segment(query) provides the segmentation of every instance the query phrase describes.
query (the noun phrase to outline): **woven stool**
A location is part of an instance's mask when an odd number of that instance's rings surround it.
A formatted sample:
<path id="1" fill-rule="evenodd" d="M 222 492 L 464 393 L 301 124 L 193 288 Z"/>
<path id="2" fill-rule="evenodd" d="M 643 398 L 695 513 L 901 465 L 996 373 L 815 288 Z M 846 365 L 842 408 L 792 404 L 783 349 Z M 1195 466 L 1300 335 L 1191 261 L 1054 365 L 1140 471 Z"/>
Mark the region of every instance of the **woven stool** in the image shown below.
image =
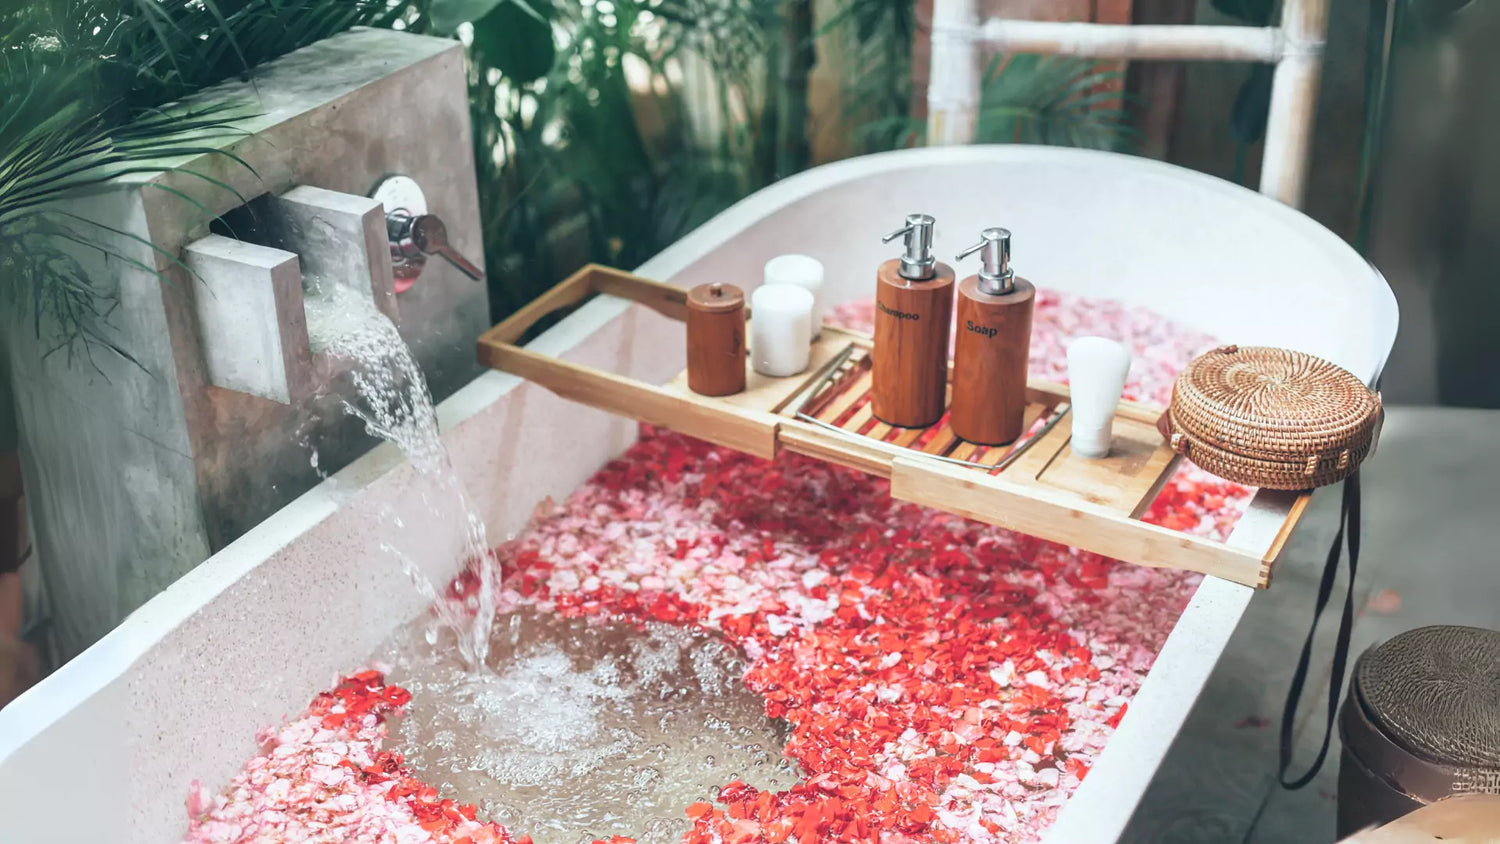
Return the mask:
<path id="1" fill-rule="evenodd" d="M 1500 632 L 1469 627 L 1433 626 L 1405 632 L 1365 652 L 1358 660 L 1340 716 L 1340 733 L 1343 744 L 1338 785 L 1338 837 L 1343 837 L 1370 826 L 1382 824 L 1453 793 L 1500 793 Z"/>
<path id="2" fill-rule="evenodd" d="M 1171 406 L 1158 425 L 1173 449 L 1206 471 L 1243 485 L 1286 490 L 1302 490 L 1337 483 L 1356 471 L 1373 447 L 1382 416 L 1380 397 L 1348 371 L 1312 355 L 1280 348 L 1224 346 L 1194 359 L 1176 380 Z"/>

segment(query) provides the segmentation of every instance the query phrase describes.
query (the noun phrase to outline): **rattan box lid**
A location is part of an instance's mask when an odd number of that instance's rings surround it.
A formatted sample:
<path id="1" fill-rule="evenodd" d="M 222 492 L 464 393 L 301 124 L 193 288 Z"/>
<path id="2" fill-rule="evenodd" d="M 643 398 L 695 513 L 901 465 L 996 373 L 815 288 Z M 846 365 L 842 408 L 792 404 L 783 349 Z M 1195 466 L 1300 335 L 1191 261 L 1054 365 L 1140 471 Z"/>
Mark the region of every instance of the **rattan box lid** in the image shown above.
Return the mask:
<path id="1" fill-rule="evenodd" d="M 1433 626 L 1407 631 L 1366 652 L 1355 667 L 1354 688 L 1371 719 L 1408 751 L 1428 760 L 1448 765 L 1500 768 L 1500 631 L 1456 626 Z"/>
<path id="2" fill-rule="evenodd" d="M 1170 409 L 1163 419 L 1163 430 L 1173 448 L 1204 469 L 1239 483 L 1279 489 L 1305 489 L 1336 482 L 1354 471 L 1370 451 L 1382 417 L 1380 398 L 1353 374 L 1325 360 L 1305 353 L 1280 348 L 1224 346 L 1194 359 L 1177 379 Z"/>

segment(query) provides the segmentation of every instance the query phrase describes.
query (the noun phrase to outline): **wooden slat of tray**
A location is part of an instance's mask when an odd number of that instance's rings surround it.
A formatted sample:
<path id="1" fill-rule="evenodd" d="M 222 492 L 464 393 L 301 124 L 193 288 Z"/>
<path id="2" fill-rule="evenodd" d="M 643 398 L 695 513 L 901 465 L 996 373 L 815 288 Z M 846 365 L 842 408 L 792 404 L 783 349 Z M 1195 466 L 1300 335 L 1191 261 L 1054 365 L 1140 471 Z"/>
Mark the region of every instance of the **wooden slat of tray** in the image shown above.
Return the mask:
<path id="1" fill-rule="evenodd" d="M 836 398 L 817 413 L 814 417 L 830 424 L 836 424 L 843 415 L 868 392 L 872 374 L 867 370 L 858 376 L 858 381 L 852 386 L 840 392 Z"/>
<path id="2" fill-rule="evenodd" d="M 796 397 L 779 411 L 785 415 L 794 415 L 799 411 L 820 419 L 827 417 L 827 421 L 834 422 L 859 398 L 861 394 L 845 387 L 843 380 L 863 362 L 852 360 L 856 355 L 851 354 L 851 359 L 838 366 L 838 375 L 824 385 L 816 395 L 808 394 L 805 405 L 800 396 Z M 870 374 L 866 369 L 862 375 L 869 378 Z M 863 352 L 856 348 L 854 352 Z M 862 353 L 857 357 L 864 358 Z"/>
<path id="3" fill-rule="evenodd" d="M 984 466 L 994 467 L 1013 451 L 1011 446 L 996 446 L 988 447 L 983 454 L 976 462 Z"/>
<path id="4" fill-rule="evenodd" d="M 767 459 L 773 458 L 777 451 L 778 416 L 725 403 L 705 404 L 696 397 L 575 364 L 508 344 L 487 347 L 481 345 L 480 360 L 487 365 L 542 384 L 556 395 L 614 413 L 670 429 Z"/>
<path id="5" fill-rule="evenodd" d="M 937 434 L 921 449 L 925 453 L 933 455 L 947 455 L 959 441 L 957 436 L 952 430 L 951 426 L 945 421 Z"/>
<path id="6" fill-rule="evenodd" d="M 905 429 L 900 429 L 898 433 L 889 439 L 890 443 L 899 447 L 905 448 L 909 448 L 925 433 L 927 429 L 917 428 L 907 428 Z"/>
<path id="7" fill-rule="evenodd" d="M 1251 585 L 1264 585 L 1266 576 L 1262 557 L 1212 540 L 1204 539 L 1140 521 L 1055 490 L 1011 483 L 1003 472 L 999 477 L 919 457 L 895 457 L 891 467 L 891 493 L 894 498 L 927 506 L 1115 558 L 1147 566 L 1179 568 L 1206 573 Z"/>
<path id="8" fill-rule="evenodd" d="M 1101 459 L 1090 459 L 1079 456 L 1068 445 L 1061 449 L 1036 480 L 1041 484 L 1076 495 L 1085 500 L 1132 516 L 1149 504 L 1175 462 L 1176 453 L 1163 446 L 1161 434 L 1153 427 L 1134 419 L 1116 419 L 1110 455 Z"/>
<path id="9" fill-rule="evenodd" d="M 1029 437 L 1010 444 L 991 447 L 987 449 L 978 461 L 982 465 L 994 467 L 1017 449 L 1028 447 Z M 1032 403 L 1026 406 L 1023 412 L 1022 432 L 1029 432 L 1039 419 L 1051 409 L 1047 405 Z"/>
<path id="10" fill-rule="evenodd" d="M 873 419 L 873 410 L 869 402 L 865 402 L 841 427 L 845 430 L 857 434 L 870 424 Z"/>
<path id="11" fill-rule="evenodd" d="M 948 456 L 955 460 L 964 461 L 971 461 L 980 448 L 980 446 L 967 441 L 960 440 L 958 445 L 950 452 Z"/>

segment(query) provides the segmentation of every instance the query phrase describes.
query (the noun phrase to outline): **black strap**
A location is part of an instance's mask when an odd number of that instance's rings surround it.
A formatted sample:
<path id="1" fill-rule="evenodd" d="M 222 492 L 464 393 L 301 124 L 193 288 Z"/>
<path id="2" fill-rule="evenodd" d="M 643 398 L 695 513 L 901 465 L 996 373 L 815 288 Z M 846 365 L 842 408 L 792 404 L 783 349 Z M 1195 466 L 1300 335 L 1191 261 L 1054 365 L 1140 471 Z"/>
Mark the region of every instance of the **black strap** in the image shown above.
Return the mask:
<path id="1" fill-rule="evenodd" d="M 1281 722 L 1278 778 L 1282 786 L 1289 790 L 1299 789 L 1311 782 L 1321 768 L 1328 751 L 1338 711 L 1354 619 L 1354 586 L 1358 562 L 1360 539 L 1360 495 L 1359 478 L 1356 472 L 1344 481 L 1339 529 L 1327 556 L 1316 602 L 1313 620 L 1289 688 Z M 1320 618 L 1330 598 L 1338 571 L 1338 565 L 1346 538 L 1348 547 L 1349 575 L 1342 616 L 1332 660 L 1325 732 L 1318 754 L 1308 770 L 1295 780 L 1287 780 L 1292 760 L 1294 724 L 1300 698 L 1306 683 L 1314 640 Z"/>

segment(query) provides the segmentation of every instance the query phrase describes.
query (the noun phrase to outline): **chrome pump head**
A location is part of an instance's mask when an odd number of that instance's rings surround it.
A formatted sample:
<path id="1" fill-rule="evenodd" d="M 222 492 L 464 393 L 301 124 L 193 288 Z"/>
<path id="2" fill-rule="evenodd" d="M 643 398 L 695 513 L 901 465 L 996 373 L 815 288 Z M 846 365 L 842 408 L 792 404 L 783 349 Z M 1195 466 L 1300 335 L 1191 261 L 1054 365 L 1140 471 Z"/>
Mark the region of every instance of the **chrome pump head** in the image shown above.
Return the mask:
<path id="1" fill-rule="evenodd" d="M 1014 290 L 1014 272 L 1011 268 L 1011 232 L 1003 228 L 993 227 L 982 230 L 980 242 L 961 253 L 956 259 L 961 260 L 976 252 L 980 252 L 981 268 L 978 274 L 978 287 L 981 292 L 991 295 L 1005 295 Z"/>
<path id="2" fill-rule="evenodd" d="M 932 249 L 935 220 L 932 216 L 924 214 L 910 214 L 906 218 L 904 227 L 883 237 L 881 242 L 886 243 L 904 235 L 904 247 L 899 274 L 909 280 L 926 280 L 934 277 L 936 262 Z"/>

